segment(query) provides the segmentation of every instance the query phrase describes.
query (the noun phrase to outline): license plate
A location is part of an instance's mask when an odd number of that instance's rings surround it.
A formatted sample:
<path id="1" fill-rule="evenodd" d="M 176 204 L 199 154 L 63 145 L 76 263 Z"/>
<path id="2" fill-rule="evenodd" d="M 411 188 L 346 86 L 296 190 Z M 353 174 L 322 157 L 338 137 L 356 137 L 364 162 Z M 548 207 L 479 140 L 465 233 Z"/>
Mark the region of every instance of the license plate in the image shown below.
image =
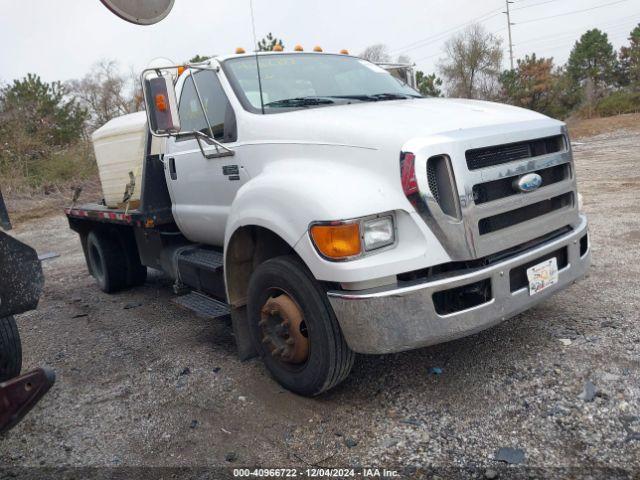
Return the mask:
<path id="1" fill-rule="evenodd" d="M 554 285 L 558 282 L 558 274 L 557 259 L 554 257 L 531 267 L 527 269 L 527 276 L 529 283 L 529 291 L 530 295 L 534 295 Z"/>

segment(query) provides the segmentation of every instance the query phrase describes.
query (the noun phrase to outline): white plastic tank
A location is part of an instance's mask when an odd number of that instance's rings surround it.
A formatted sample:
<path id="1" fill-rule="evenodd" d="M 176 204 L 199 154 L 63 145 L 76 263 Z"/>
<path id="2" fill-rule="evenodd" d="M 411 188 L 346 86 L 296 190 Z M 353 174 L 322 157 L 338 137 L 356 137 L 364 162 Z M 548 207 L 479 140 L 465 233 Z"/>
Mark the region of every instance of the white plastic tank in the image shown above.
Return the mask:
<path id="1" fill-rule="evenodd" d="M 128 200 L 129 206 L 135 208 L 135 204 L 140 200 L 140 194 L 147 129 L 147 120 L 145 112 L 137 112 L 112 119 L 92 134 L 92 139 L 105 202 L 108 207 L 115 208 L 124 206 L 125 192 L 130 181 L 130 171 L 135 176 L 135 188 L 132 196 Z"/>

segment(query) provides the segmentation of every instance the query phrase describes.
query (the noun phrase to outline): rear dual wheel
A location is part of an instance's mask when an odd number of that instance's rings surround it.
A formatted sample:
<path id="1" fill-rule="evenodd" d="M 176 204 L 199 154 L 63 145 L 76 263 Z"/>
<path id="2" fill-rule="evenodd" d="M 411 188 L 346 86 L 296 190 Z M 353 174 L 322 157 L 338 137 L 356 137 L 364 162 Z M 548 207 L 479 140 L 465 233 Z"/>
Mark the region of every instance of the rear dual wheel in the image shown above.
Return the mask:
<path id="1" fill-rule="evenodd" d="M 355 356 L 346 343 L 325 292 L 306 267 L 297 257 L 288 255 L 271 259 L 258 266 L 251 278 L 248 296 L 248 316 L 253 342 L 268 369 L 278 382 L 286 388 L 301 395 L 312 396 L 325 392 L 342 382 L 350 373 Z"/>
<path id="2" fill-rule="evenodd" d="M 112 293 L 144 284 L 147 276 L 147 268 L 141 264 L 135 242 L 125 242 L 115 234 L 97 231 L 92 231 L 87 238 L 87 253 L 90 270 L 101 290 L 107 293 Z"/>
<path id="3" fill-rule="evenodd" d="M 22 356 L 21 343 L 17 326 L 14 317 L 0 318 L 0 382 L 6 381 L 19 375 L 21 370 L 22 362 Z"/>

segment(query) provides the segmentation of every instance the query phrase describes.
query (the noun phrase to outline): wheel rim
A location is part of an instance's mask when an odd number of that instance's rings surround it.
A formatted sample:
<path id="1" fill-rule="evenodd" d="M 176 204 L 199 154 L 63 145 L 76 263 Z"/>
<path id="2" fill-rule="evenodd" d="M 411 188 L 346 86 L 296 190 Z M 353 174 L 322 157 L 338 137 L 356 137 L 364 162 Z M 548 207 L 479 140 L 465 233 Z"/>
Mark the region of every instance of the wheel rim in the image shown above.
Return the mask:
<path id="1" fill-rule="evenodd" d="M 281 362 L 287 364 L 299 365 L 305 363 L 309 356 L 309 340 L 302 310 L 292 298 L 285 292 L 279 291 L 268 297 L 261 310 L 259 324 L 262 335 L 262 341 L 266 346 L 272 356 Z"/>

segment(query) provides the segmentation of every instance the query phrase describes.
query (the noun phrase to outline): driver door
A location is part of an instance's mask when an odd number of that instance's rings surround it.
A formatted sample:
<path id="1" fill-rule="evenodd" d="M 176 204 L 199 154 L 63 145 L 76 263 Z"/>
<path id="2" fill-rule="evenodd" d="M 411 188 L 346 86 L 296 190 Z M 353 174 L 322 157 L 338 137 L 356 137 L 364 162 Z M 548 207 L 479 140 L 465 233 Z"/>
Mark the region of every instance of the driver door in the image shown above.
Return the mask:
<path id="1" fill-rule="evenodd" d="M 233 156 L 205 158 L 194 136 L 186 136 L 181 138 L 171 137 L 167 143 L 167 152 L 164 158 L 166 178 L 172 200 L 174 217 L 181 231 L 189 240 L 214 245 L 222 245 L 224 240 L 224 231 L 230 207 L 240 186 L 247 181 L 248 177 L 242 163 L 241 156 L 238 152 Z M 179 113 L 182 132 L 199 131 L 232 148 L 237 140 L 235 115 L 216 73 L 211 70 L 200 70 L 188 75 L 183 86 L 179 102 Z M 207 155 L 224 151 L 201 139 L 202 148 Z M 198 97 L 199 92 L 202 103 Z"/>

